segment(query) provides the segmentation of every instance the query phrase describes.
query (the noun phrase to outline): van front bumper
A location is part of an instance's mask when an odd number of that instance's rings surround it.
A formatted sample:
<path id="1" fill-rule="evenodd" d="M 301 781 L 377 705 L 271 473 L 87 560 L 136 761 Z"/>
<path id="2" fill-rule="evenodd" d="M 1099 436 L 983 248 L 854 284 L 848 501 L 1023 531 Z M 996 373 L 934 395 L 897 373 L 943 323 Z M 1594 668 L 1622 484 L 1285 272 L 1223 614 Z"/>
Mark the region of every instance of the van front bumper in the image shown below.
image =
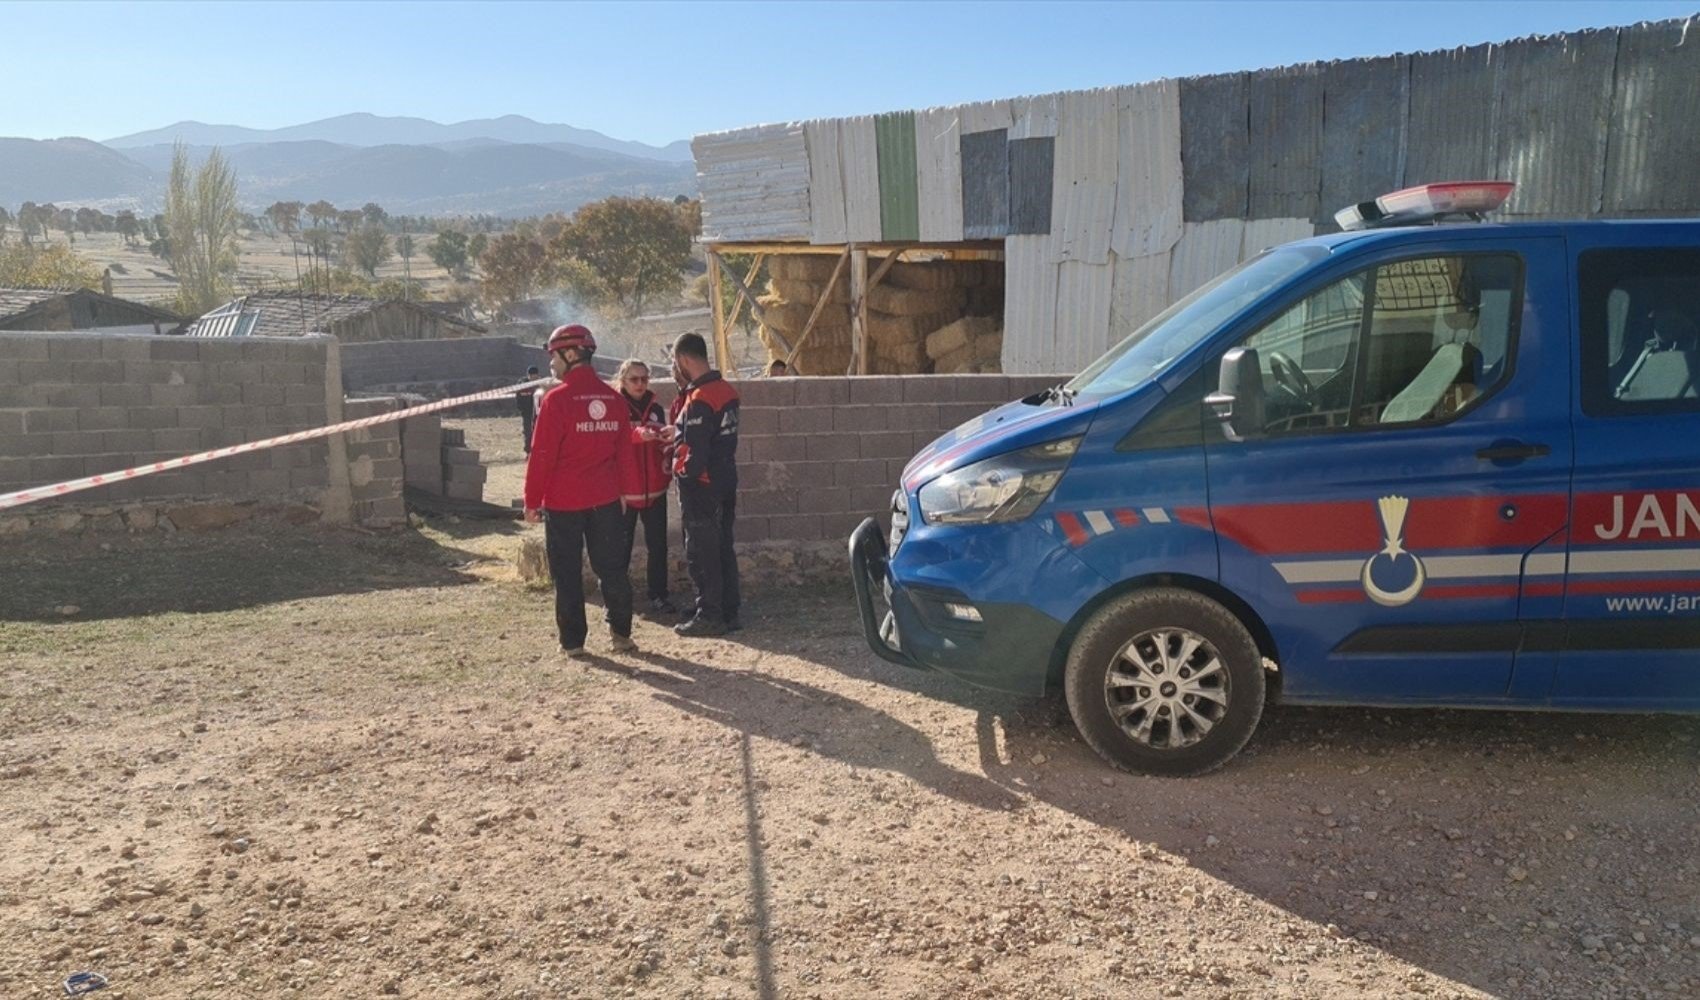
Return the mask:
<path id="1" fill-rule="evenodd" d="M 916 669 L 936 669 L 979 687 L 1036 697 L 1045 693 L 1053 653 L 1065 624 L 1027 604 L 976 601 L 960 591 L 940 586 L 902 583 L 892 574 L 888 547 L 877 520 L 868 517 L 851 534 L 849 545 L 853 582 L 864 637 L 875 654 L 888 661 Z M 964 609 L 972 609 L 979 621 L 961 617 Z"/>

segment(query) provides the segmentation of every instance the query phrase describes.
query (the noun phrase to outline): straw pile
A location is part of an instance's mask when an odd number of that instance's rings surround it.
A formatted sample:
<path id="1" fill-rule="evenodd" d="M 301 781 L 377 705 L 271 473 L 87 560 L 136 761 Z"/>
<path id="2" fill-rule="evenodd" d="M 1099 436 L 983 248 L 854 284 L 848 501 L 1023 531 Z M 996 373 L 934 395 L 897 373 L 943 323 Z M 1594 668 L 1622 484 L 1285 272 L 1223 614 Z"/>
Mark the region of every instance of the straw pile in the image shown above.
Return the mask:
<path id="1" fill-rule="evenodd" d="M 940 357 L 947 357 L 952 371 L 980 371 L 989 356 L 994 372 L 1001 343 L 1002 262 L 937 261 L 895 264 L 868 294 L 869 372 L 879 374 L 931 373 Z M 842 275 L 829 296 L 826 288 L 838 260 L 825 254 L 779 256 L 768 259 L 769 289 L 760 299 L 766 322 L 758 332 L 772 357 L 784 357 L 786 344 L 797 345 L 816 303 L 826 294 L 828 302 L 796 358 L 801 372 L 811 375 L 845 374 L 851 363 L 852 340 L 848 273 Z M 935 355 L 929 348 L 929 336 L 957 329 L 939 341 L 950 348 Z M 963 317 L 976 317 L 977 323 L 962 325 Z M 879 266 L 870 261 L 870 272 Z"/>

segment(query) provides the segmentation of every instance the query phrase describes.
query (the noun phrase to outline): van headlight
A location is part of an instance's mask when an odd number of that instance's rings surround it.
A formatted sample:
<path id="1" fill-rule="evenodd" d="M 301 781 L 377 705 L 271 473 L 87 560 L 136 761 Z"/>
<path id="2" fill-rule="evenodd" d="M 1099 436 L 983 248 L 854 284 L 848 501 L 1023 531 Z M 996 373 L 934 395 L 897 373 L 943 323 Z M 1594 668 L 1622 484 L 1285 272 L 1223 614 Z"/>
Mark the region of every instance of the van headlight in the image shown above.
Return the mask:
<path id="1" fill-rule="evenodd" d="M 1061 478 L 1082 440 L 1077 436 L 1002 454 L 949 472 L 923 486 L 917 495 L 922 517 L 929 524 L 977 524 L 1011 522 L 1026 518 L 1044 502 Z"/>

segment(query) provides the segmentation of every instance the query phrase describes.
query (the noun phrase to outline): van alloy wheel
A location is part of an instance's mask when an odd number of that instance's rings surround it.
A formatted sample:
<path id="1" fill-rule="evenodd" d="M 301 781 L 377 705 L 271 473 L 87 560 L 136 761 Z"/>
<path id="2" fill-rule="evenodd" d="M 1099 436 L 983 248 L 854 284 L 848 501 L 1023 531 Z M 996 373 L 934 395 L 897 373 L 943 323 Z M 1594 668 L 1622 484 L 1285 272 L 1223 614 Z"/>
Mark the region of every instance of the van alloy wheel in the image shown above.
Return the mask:
<path id="1" fill-rule="evenodd" d="M 1107 708 L 1124 733 L 1141 744 L 1160 749 L 1175 749 L 1190 746 L 1204 738 L 1227 713 L 1231 691 L 1229 675 L 1217 651 L 1204 637 L 1182 627 L 1145 631 L 1121 648 L 1104 679 Z"/>
<path id="2" fill-rule="evenodd" d="M 1261 716 L 1267 691 L 1262 652 L 1245 624 L 1224 605 L 1196 591 L 1175 587 L 1153 587 L 1126 593 L 1106 603 L 1082 624 L 1069 649 L 1064 674 L 1064 691 L 1072 718 L 1087 743 L 1111 764 L 1134 772 L 1167 776 L 1198 775 L 1220 766 L 1245 746 Z"/>

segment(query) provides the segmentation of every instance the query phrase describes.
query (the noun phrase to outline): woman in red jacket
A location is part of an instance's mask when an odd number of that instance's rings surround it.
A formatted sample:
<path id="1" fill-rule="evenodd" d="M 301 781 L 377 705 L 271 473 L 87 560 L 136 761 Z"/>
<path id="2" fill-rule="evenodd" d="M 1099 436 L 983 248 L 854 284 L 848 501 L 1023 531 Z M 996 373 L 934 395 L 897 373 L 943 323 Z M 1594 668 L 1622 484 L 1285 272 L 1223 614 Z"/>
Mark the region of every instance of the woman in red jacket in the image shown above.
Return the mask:
<path id="1" fill-rule="evenodd" d="M 664 454 L 666 446 L 659 438 L 659 432 L 668 422 L 666 414 L 650 389 L 650 370 L 646 363 L 636 358 L 622 363 L 617 375 L 618 388 L 627 405 L 633 429 L 632 481 L 624 488 L 625 514 L 625 560 L 629 566 L 638 521 L 642 520 L 647 552 L 647 592 L 651 613 L 678 613 L 668 594 L 667 523 L 667 492 L 670 481 Z"/>
<path id="2" fill-rule="evenodd" d="M 628 652 L 637 649 L 631 637 L 632 599 L 622 509 L 624 486 L 633 479 L 632 429 L 624 400 L 597 376 L 591 363 L 597 345 L 590 331 L 581 325 L 557 327 L 546 344 L 553 374 L 562 381 L 544 396 L 536 420 L 525 479 L 523 512 L 528 523 L 545 522 L 548 559 L 556 590 L 556 616 L 561 648 L 569 657 L 584 658 L 587 631 L 582 574 L 584 550 L 600 582 L 615 651 Z"/>

